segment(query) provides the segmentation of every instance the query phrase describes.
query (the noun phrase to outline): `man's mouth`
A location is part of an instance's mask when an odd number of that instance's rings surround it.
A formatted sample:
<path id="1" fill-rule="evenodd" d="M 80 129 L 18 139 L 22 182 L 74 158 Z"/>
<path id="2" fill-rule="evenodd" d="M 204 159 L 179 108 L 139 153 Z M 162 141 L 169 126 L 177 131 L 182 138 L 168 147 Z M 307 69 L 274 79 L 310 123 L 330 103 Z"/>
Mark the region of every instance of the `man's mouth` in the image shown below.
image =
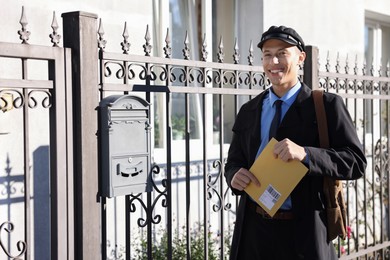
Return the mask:
<path id="1" fill-rule="evenodd" d="M 280 73 L 284 71 L 283 69 L 273 69 L 268 71 L 272 72 L 271 73 L 275 74 L 276 73 Z"/>

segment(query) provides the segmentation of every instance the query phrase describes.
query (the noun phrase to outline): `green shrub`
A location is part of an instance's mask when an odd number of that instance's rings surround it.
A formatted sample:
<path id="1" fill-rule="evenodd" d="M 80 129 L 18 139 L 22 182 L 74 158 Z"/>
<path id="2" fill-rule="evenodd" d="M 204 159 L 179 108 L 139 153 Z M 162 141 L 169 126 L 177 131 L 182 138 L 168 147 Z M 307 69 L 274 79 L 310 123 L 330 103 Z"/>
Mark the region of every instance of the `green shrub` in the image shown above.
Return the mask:
<path id="1" fill-rule="evenodd" d="M 204 238 L 203 225 L 197 224 L 197 228 L 191 230 L 190 234 L 191 248 L 191 260 L 201 260 L 205 259 L 204 254 Z M 186 231 L 183 225 L 181 232 L 175 231 L 172 237 L 172 259 L 186 259 L 187 249 Z M 152 259 L 157 260 L 163 260 L 167 259 L 168 249 L 167 229 L 159 229 L 157 236 L 160 238 L 152 244 Z M 147 242 L 146 235 L 144 235 L 134 239 L 135 243 L 133 246 L 134 253 L 132 259 L 141 260 L 147 260 Z M 213 235 L 210 231 L 208 234 L 208 259 L 213 260 L 219 259 L 220 250 L 219 235 Z M 225 254 L 224 259 L 227 259 L 230 251 L 230 242 L 231 236 L 229 232 L 225 239 Z"/>

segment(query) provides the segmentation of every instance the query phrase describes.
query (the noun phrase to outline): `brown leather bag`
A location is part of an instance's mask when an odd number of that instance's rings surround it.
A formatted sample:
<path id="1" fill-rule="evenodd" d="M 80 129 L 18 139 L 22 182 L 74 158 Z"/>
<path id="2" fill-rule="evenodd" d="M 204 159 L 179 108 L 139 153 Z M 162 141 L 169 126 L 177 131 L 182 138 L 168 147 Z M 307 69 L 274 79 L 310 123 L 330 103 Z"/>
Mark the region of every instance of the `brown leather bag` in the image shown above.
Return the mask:
<path id="1" fill-rule="evenodd" d="M 345 202 L 344 197 L 343 185 L 341 181 L 333 179 L 329 177 L 324 177 L 323 184 L 323 189 L 326 201 L 327 227 L 327 235 L 328 243 L 334 239 L 338 236 L 343 239 L 347 238 L 346 237 L 347 231 L 347 210 Z M 323 101 L 323 91 L 319 90 L 313 90 L 313 96 L 317 120 L 319 136 L 320 140 L 320 146 L 323 148 L 328 148 L 329 146 L 328 128 L 325 109 Z"/>

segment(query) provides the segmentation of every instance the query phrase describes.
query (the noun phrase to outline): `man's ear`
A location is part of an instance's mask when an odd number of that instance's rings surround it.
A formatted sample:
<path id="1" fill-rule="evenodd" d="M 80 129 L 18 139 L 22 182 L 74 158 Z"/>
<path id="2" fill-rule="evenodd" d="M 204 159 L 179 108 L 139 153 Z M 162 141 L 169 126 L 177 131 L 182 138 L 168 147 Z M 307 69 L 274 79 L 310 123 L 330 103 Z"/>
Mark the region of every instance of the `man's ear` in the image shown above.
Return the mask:
<path id="1" fill-rule="evenodd" d="M 298 61 L 298 65 L 301 65 L 304 61 L 306 57 L 306 53 L 303 51 L 301 52 L 300 52 Z"/>

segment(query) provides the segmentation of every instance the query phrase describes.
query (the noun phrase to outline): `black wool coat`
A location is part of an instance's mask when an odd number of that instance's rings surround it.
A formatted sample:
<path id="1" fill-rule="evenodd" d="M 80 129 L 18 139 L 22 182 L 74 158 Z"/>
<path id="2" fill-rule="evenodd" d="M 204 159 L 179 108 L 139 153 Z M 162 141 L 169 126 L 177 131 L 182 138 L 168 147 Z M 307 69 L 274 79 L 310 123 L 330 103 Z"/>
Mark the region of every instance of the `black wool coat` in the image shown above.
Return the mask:
<path id="1" fill-rule="evenodd" d="M 323 190 L 323 176 L 329 176 L 336 179 L 349 180 L 357 179 L 363 176 L 366 166 L 366 159 L 354 125 L 341 97 L 330 93 L 324 93 L 324 103 L 327 115 L 330 149 L 319 148 L 319 138 L 314 104 L 311 89 L 302 83 L 302 87 L 295 101 L 285 115 L 281 123 L 276 136 L 277 141 L 288 138 L 297 144 L 305 147 L 309 157 L 309 171 L 291 193 L 294 217 L 294 241 L 293 241 L 296 252 L 305 259 L 315 260 L 320 259 L 328 260 L 334 258 L 334 249 L 332 244 L 327 242 L 325 206 Z M 231 259 L 237 259 L 237 255 L 240 238 L 242 235 L 241 226 L 251 224 L 244 221 L 245 206 L 248 196 L 244 191 L 238 191 L 231 187 L 231 181 L 235 173 L 241 168 L 249 169 L 253 163 L 260 144 L 260 123 L 263 97 L 268 89 L 242 106 L 237 116 L 233 129 L 233 136 L 229 150 L 224 174 L 228 185 L 236 195 L 241 195 L 237 213 L 231 251 Z"/>

